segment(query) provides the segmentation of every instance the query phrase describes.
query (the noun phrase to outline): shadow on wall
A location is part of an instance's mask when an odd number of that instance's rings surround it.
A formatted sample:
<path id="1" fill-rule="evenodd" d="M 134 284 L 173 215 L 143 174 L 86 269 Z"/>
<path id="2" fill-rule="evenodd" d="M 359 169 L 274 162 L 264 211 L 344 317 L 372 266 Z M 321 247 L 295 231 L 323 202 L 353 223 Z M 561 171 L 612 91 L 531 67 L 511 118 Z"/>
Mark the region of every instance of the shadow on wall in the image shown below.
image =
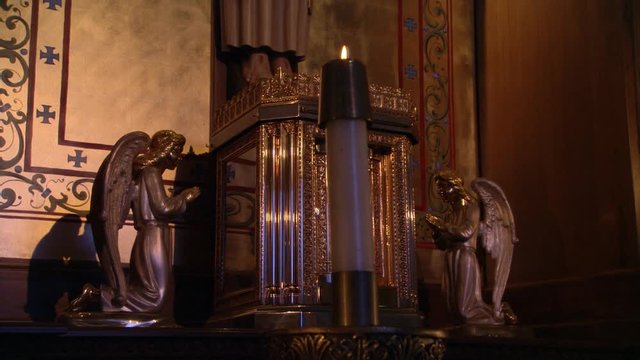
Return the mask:
<path id="1" fill-rule="evenodd" d="M 51 322 L 55 320 L 56 314 L 56 303 L 65 303 L 65 297 L 72 299 L 79 295 L 83 285 L 88 282 L 98 285 L 102 280 L 102 273 L 96 260 L 96 254 L 90 230 L 90 226 L 86 226 L 84 232 L 80 234 L 82 222 L 79 216 L 70 214 L 64 216 L 54 223 L 51 229 L 40 241 L 33 252 L 29 265 L 27 296 L 25 311 L 33 321 L 44 322 Z"/>
<path id="2" fill-rule="evenodd" d="M 174 316 L 177 323 L 184 326 L 200 326 L 205 323 L 211 314 L 213 304 L 214 238 L 213 234 L 214 214 L 214 187 L 213 180 L 214 176 L 212 168 L 213 161 L 211 153 L 197 155 L 190 151 L 177 166 L 176 173 L 176 184 L 173 190 L 174 195 L 191 186 L 199 186 L 201 190 L 200 197 L 188 205 L 186 213 L 176 220 L 176 226 L 174 246 L 174 276 L 175 282 L 174 305 Z"/>
<path id="3" fill-rule="evenodd" d="M 428 327 L 442 327 L 454 325 L 453 319 L 449 316 L 446 305 L 445 299 L 442 292 L 441 285 L 443 262 L 442 251 L 435 248 L 420 248 L 416 250 L 416 260 L 418 287 L 418 309 L 425 316 L 424 325 Z"/>

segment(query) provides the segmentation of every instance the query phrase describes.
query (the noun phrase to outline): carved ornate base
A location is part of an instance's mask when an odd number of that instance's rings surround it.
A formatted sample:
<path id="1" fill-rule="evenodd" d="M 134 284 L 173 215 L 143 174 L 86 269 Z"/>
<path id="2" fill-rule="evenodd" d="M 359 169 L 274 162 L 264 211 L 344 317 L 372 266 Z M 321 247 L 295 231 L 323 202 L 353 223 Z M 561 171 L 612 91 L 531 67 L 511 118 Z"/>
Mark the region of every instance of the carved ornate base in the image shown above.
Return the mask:
<path id="1" fill-rule="evenodd" d="M 332 328 L 307 328 L 272 333 L 269 340 L 269 353 L 271 359 L 414 359 L 443 359 L 445 351 L 445 346 L 443 341 L 437 337 L 437 333 L 425 330 L 414 331 L 403 329 L 384 327 L 334 327 Z"/>
<path id="2" fill-rule="evenodd" d="M 108 328 L 120 327 L 124 328 L 145 327 L 172 327 L 176 326 L 174 320 L 158 314 L 151 314 L 124 312 L 78 312 L 76 313 L 69 313 L 63 314 L 58 318 L 58 322 L 77 327 Z"/>

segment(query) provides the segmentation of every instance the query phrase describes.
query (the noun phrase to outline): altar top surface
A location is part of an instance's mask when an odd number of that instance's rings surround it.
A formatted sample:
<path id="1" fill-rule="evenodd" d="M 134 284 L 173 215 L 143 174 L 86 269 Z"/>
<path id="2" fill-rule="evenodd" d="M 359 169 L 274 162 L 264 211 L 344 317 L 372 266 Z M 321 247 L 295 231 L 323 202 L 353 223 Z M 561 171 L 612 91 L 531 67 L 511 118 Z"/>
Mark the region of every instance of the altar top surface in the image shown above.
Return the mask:
<path id="1" fill-rule="evenodd" d="M 313 328 L 268 332 L 251 329 L 173 328 L 119 329 L 76 329 L 63 326 L 36 326 L 17 323 L 5 323 L 0 328 L 0 345 L 4 358 L 11 359 L 41 358 L 54 359 L 116 358 L 121 359 L 266 359 L 304 358 L 311 354 L 318 355 L 340 354 L 326 350 L 336 344 L 342 352 L 345 344 L 370 345 L 359 349 L 368 349 L 380 355 L 380 359 L 395 359 L 400 353 L 428 359 L 463 359 L 476 358 L 509 359 L 636 359 L 640 353 L 640 347 L 636 344 L 601 341 L 570 341 L 557 339 L 511 338 L 476 336 L 449 337 L 438 331 L 423 329 L 361 328 Z M 353 359 L 364 358 L 372 353 L 366 351 Z M 326 356 L 330 359 L 337 359 L 342 357 Z"/>

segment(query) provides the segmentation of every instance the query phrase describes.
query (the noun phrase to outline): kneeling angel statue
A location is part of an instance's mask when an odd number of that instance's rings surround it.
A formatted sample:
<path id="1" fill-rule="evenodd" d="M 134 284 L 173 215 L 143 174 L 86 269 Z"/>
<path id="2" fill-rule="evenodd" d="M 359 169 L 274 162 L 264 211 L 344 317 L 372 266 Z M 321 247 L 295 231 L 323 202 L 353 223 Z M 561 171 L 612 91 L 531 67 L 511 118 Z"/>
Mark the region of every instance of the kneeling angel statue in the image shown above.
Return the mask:
<path id="1" fill-rule="evenodd" d="M 426 220 L 432 231 L 436 246 L 445 252 L 443 279 L 442 285 L 448 309 L 456 321 L 466 324 L 481 324 L 492 325 L 513 324 L 517 323 L 517 318 L 507 303 L 501 301 L 509 275 L 514 245 L 518 240 L 515 233 L 515 227 L 513 215 L 505 195 L 498 185 L 486 179 L 478 178 L 472 181 L 471 187 L 477 195 L 477 199 L 465 189 L 462 178 L 449 169 L 443 169 L 436 174 L 435 181 L 440 197 L 449 207 L 442 217 L 430 213 L 426 214 Z M 482 277 L 476 250 L 479 241 L 495 261 L 495 272 L 492 297 L 492 304 L 485 303 L 482 297 L 481 281 Z"/>
<path id="2" fill-rule="evenodd" d="M 91 225 L 95 245 L 106 282 L 98 289 L 87 283 L 81 295 L 71 302 L 66 314 L 73 324 L 89 319 L 109 325 L 136 326 L 151 326 L 170 313 L 173 284 L 171 270 L 169 221 L 172 216 L 183 213 L 188 203 L 197 198 L 201 192 L 198 187 L 189 188 L 172 197 L 168 196 L 163 185 L 162 174 L 166 169 L 175 169 L 183 151 L 185 137 L 170 130 L 161 130 L 150 138 L 145 132 L 131 132 L 119 139 L 101 166 L 95 179 L 88 219 Z M 118 231 L 124 224 L 131 209 L 133 214 L 133 222 L 137 233 L 132 249 L 128 276 L 126 276 L 121 261 L 118 243 Z M 102 313 L 86 313 L 86 308 L 93 303 L 98 303 Z M 136 318 L 136 314 L 146 316 Z"/>

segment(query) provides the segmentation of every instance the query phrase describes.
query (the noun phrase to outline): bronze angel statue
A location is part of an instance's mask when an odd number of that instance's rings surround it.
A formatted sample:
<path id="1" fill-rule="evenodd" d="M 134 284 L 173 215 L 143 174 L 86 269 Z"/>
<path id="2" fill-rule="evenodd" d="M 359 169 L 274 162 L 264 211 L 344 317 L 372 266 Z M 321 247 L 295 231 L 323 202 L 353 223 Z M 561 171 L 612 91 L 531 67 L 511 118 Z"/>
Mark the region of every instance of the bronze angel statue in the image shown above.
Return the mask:
<path id="1" fill-rule="evenodd" d="M 457 321 L 468 324 L 515 324 L 518 320 L 508 304 L 501 302 L 509 274 L 514 245 L 518 240 L 515 233 L 514 218 L 505 195 L 498 185 L 486 179 L 478 178 L 472 181 L 471 186 L 477 195 L 477 199 L 465 190 L 462 178 L 449 169 L 443 169 L 434 178 L 440 197 L 450 207 L 442 217 L 427 213 L 426 220 L 432 230 L 437 247 L 445 251 L 445 266 L 443 274 L 443 289 L 449 311 Z M 476 250 L 478 240 L 496 262 L 492 298 L 492 304 L 485 304 L 481 292 L 481 275 Z"/>
<path id="2" fill-rule="evenodd" d="M 168 220 L 174 215 L 185 212 L 187 204 L 199 196 L 200 190 L 196 187 L 190 188 L 173 197 L 167 195 L 163 186 L 162 175 L 165 170 L 175 168 L 182 152 L 186 140 L 183 136 L 170 130 L 163 130 L 154 134 L 152 138 L 142 132 L 131 132 L 120 138 L 102 164 L 95 179 L 88 219 L 91 225 L 96 249 L 107 282 L 98 289 L 87 283 L 79 297 L 71 302 L 67 314 L 82 312 L 93 302 L 98 302 L 103 314 L 150 314 L 163 315 L 169 312 L 172 283 Z M 118 234 L 131 210 L 133 214 L 133 220 L 137 235 L 131 252 L 129 274 L 126 278 L 121 262 L 118 243 Z"/>

